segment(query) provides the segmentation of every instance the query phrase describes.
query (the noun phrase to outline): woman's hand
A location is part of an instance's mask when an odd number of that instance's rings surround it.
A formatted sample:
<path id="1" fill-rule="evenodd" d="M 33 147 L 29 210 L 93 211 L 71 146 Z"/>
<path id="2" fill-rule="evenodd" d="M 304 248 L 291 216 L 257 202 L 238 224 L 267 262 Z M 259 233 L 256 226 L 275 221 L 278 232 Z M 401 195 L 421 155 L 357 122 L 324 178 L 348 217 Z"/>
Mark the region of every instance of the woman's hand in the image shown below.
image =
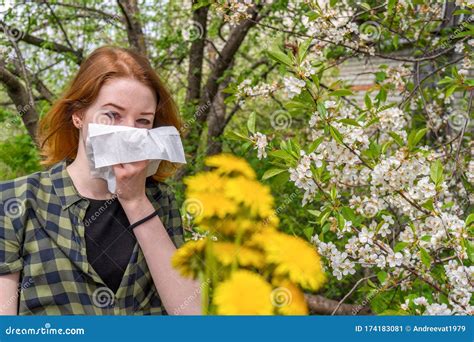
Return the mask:
<path id="1" fill-rule="evenodd" d="M 116 193 L 119 200 L 123 206 L 132 203 L 138 203 L 147 199 L 145 189 L 146 173 L 149 162 L 149 160 L 144 160 L 135 162 L 112 165 L 116 180 Z"/>

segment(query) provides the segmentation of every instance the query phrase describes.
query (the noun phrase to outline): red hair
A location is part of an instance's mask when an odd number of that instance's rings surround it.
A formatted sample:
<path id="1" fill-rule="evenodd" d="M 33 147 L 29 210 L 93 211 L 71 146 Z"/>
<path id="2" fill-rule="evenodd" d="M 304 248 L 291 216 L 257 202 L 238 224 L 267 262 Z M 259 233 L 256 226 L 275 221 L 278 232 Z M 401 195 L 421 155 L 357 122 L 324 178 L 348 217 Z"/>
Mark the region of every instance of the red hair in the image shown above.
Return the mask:
<path id="1" fill-rule="evenodd" d="M 147 58 L 131 50 L 112 46 L 103 46 L 93 51 L 81 65 L 78 72 L 63 94 L 54 104 L 39 124 L 38 137 L 40 144 L 41 165 L 48 167 L 64 159 L 75 159 L 77 155 L 79 139 L 79 130 L 73 125 L 72 118 L 73 113 L 82 114 L 96 100 L 100 89 L 105 82 L 111 79 L 124 77 L 133 78 L 147 86 L 154 91 L 158 102 L 152 127 L 167 126 L 174 126 L 181 132 L 181 122 L 177 106 L 168 89 L 151 66 Z M 174 173 L 179 165 L 166 161 L 162 161 L 156 173 L 152 178 L 157 181 L 161 181 Z"/>

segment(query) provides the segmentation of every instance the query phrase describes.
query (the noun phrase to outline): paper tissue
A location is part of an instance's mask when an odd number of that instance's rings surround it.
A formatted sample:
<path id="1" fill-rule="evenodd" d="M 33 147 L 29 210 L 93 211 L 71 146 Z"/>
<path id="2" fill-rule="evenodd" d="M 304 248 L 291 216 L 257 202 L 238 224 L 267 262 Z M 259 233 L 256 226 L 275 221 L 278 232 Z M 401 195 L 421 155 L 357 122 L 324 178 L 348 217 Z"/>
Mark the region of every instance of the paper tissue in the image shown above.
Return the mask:
<path id="1" fill-rule="evenodd" d="M 86 152 L 90 167 L 91 176 L 94 178 L 102 178 L 106 180 L 108 185 L 108 189 L 111 193 L 115 193 L 116 187 L 116 180 L 112 165 L 123 163 L 127 163 L 144 160 L 150 160 L 147 171 L 146 177 L 155 174 L 162 159 L 176 163 L 186 163 L 183 146 L 177 129 L 173 126 L 164 126 L 151 129 L 138 128 L 126 126 L 97 124 L 93 123 L 89 123 L 88 128 L 88 133 L 86 139 Z"/>

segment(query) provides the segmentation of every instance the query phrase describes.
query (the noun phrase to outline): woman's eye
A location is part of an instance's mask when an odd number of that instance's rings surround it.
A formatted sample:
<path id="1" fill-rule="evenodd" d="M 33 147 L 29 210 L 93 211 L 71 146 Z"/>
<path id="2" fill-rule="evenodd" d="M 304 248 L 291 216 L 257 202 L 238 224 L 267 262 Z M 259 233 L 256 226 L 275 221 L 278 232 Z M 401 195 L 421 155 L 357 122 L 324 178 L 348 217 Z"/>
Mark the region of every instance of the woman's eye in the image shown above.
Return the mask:
<path id="1" fill-rule="evenodd" d="M 118 113 L 111 111 L 107 112 L 104 114 L 108 116 L 111 118 L 115 118 L 116 115 L 118 115 Z"/>
<path id="2" fill-rule="evenodd" d="M 141 119 L 137 121 L 140 122 L 141 124 L 148 125 L 152 123 L 148 120 L 146 119 L 145 119 Z"/>

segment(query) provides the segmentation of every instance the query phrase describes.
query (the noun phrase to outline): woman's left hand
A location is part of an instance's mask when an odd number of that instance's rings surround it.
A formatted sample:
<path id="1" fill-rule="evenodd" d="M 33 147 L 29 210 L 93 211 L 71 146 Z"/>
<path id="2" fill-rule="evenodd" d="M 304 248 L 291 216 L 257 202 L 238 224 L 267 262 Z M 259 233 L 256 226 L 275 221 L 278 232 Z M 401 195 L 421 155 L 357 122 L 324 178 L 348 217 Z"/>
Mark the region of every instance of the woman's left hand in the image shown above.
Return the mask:
<path id="1" fill-rule="evenodd" d="M 135 162 L 112 165 L 116 180 L 116 193 L 119 201 L 123 204 L 143 201 L 146 197 L 145 186 L 147 168 L 150 160 L 144 160 Z"/>

